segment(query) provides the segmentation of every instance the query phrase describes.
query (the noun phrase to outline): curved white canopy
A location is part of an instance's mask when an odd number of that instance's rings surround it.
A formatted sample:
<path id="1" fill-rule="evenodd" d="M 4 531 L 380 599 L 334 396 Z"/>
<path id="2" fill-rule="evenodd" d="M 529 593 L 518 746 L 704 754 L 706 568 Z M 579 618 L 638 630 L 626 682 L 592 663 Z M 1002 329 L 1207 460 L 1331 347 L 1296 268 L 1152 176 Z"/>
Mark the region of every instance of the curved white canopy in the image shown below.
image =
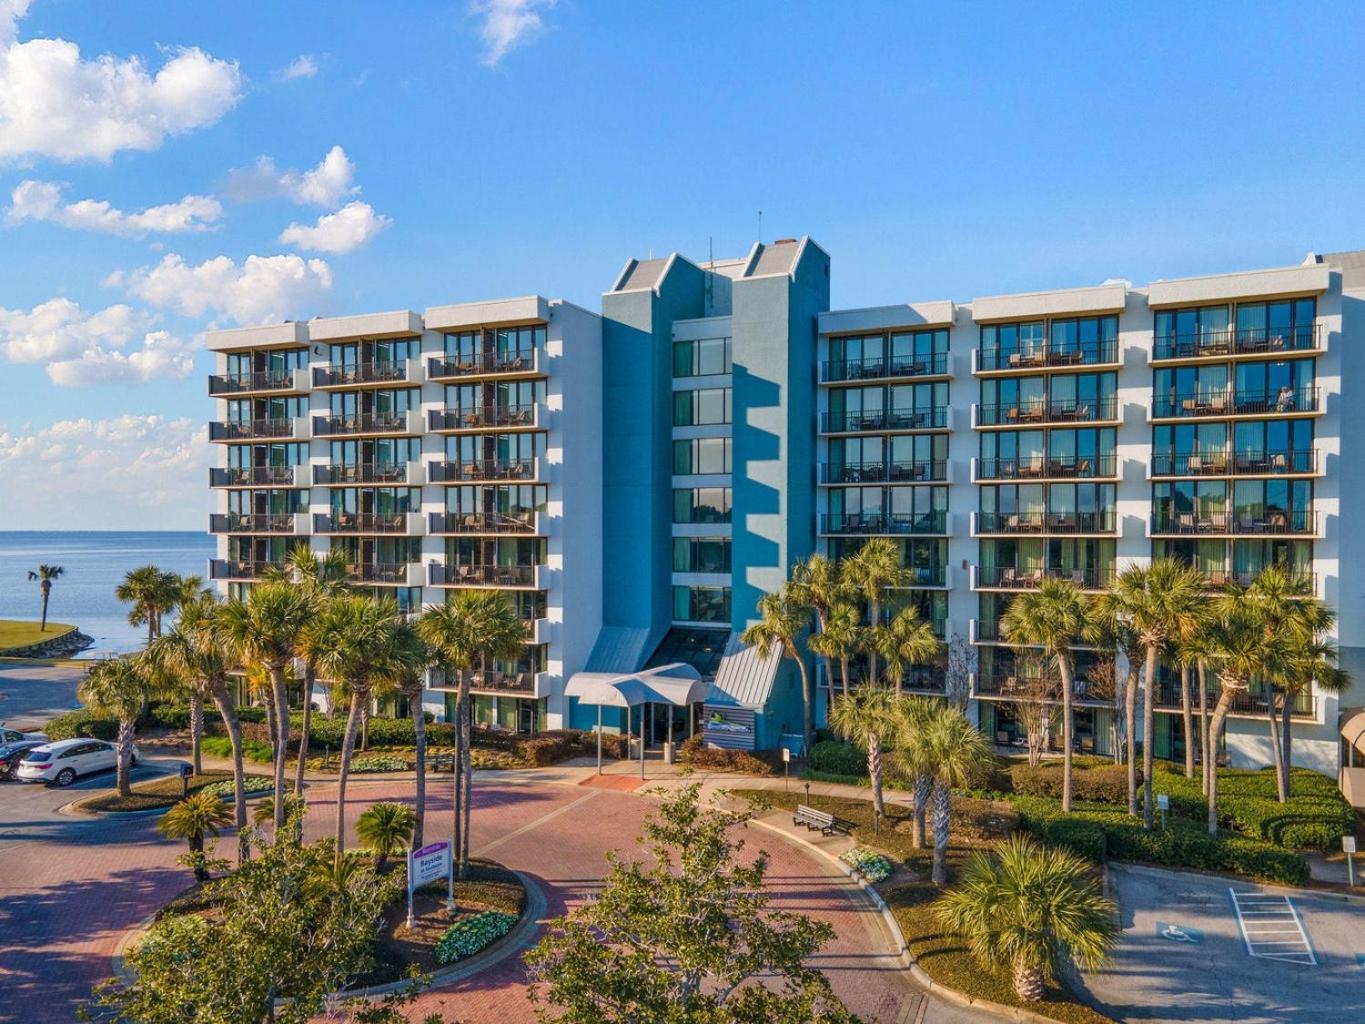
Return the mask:
<path id="1" fill-rule="evenodd" d="M 710 688 L 693 666 L 680 662 L 632 673 L 621 674 L 585 672 L 574 673 L 565 686 L 565 696 L 576 697 L 583 704 L 621 707 L 633 707 L 648 703 L 665 703 L 682 706 L 704 701 Z"/>

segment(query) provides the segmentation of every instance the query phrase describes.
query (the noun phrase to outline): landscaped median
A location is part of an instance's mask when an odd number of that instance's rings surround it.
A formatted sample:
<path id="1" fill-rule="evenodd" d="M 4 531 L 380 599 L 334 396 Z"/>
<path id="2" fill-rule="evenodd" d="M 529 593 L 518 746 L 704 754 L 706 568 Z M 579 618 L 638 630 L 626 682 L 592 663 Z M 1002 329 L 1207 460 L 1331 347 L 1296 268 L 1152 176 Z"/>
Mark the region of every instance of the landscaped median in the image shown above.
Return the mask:
<path id="1" fill-rule="evenodd" d="M 90 813 L 122 813 L 164 810 L 179 802 L 185 792 L 185 784 L 179 774 L 171 774 L 133 785 L 130 797 L 120 797 L 116 790 L 99 793 L 74 802 L 71 806 L 74 811 Z M 226 800 L 231 800 L 233 792 L 232 772 L 210 770 L 188 778 L 188 793 L 193 794 L 202 790 L 212 791 Z M 260 776 L 246 776 L 246 788 L 249 796 L 271 791 L 274 787 L 270 780 Z"/>

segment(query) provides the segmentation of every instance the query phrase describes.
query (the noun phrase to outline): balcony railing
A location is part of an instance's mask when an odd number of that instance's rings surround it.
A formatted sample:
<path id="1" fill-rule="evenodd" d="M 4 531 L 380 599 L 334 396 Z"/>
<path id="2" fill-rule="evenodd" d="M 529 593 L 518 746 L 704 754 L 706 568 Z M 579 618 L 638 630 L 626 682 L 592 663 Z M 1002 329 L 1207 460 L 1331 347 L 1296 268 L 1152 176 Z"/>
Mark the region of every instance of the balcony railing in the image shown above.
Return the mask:
<path id="1" fill-rule="evenodd" d="M 1231 713 L 1241 715 L 1267 715 L 1267 705 L 1265 693 L 1240 690 L 1231 697 L 1230 706 Z M 1157 680 L 1153 705 L 1158 708 L 1173 709 L 1182 709 L 1182 690 L 1177 680 Z M 1316 719 L 1316 697 L 1310 692 L 1300 690 L 1291 695 L 1291 717 Z M 1211 709 L 1220 697 L 1221 686 L 1215 681 L 1209 690 L 1208 705 Z M 1197 677 L 1192 686 L 1191 703 L 1196 712 L 1199 706 Z"/>
<path id="2" fill-rule="evenodd" d="M 1113 509 L 1095 512 L 1081 512 L 1059 513 L 1038 511 L 1018 512 L 980 512 L 976 514 L 976 530 L 978 534 L 1002 533 L 1007 534 L 1022 534 L 1035 533 L 1060 534 L 1113 533 L 1116 521 Z"/>
<path id="3" fill-rule="evenodd" d="M 428 361 L 428 377 L 433 379 L 491 374 L 527 372 L 535 370 L 535 351 L 533 347 L 513 350 L 484 352 L 473 356 L 432 357 Z"/>
<path id="4" fill-rule="evenodd" d="M 1111 396 L 1105 399 L 1087 400 L 1063 400 L 1043 398 L 1013 403 L 989 403 L 977 405 L 977 426 L 1008 426 L 1024 424 L 1092 422 L 1117 420 L 1117 397 Z"/>
<path id="5" fill-rule="evenodd" d="M 1118 362 L 1118 350 L 1117 339 L 1105 342 L 1081 345 L 1062 345 L 1022 350 L 1017 347 L 993 349 L 979 349 L 975 351 L 975 369 L 979 372 L 1055 367 L 1104 365 Z"/>
<path id="6" fill-rule="evenodd" d="M 821 382 L 841 382 L 888 378 L 905 378 L 948 374 L 948 358 L 946 353 L 933 355 L 915 356 L 909 355 L 871 356 L 860 359 L 834 360 L 824 362 L 821 367 Z"/>
<path id="7" fill-rule="evenodd" d="M 313 383 L 315 387 L 330 387 L 379 383 L 402 382 L 407 379 L 407 368 L 406 361 L 395 363 L 364 362 L 327 367 L 318 367 L 313 370 Z"/>
<path id="8" fill-rule="evenodd" d="M 945 511 L 920 513 L 828 513 L 821 516 L 821 532 L 828 534 L 904 535 L 946 533 L 947 517 Z"/>
<path id="9" fill-rule="evenodd" d="M 1232 392 L 1231 390 L 1154 395 L 1152 418 L 1217 417 L 1236 415 L 1279 415 L 1297 413 L 1310 413 L 1319 411 L 1317 386 L 1310 386 L 1296 389 L 1287 387 L 1271 391 Z"/>
<path id="10" fill-rule="evenodd" d="M 314 514 L 314 532 L 321 534 L 350 533 L 372 533 L 401 534 L 406 533 L 407 517 L 405 513 L 377 513 L 341 512 Z"/>
<path id="11" fill-rule="evenodd" d="M 245 421 L 218 421 L 209 423 L 209 441 L 224 441 L 291 437 L 294 430 L 294 420 L 290 418 L 265 418 Z"/>
<path id="12" fill-rule="evenodd" d="M 523 512 L 429 513 L 429 532 L 433 534 L 474 533 L 529 533 L 534 531 L 534 511 Z"/>
<path id="13" fill-rule="evenodd" d="M 380 584 L 406 584 L 408 579 L 408 563 L 360 563 L 348 566 L 348 575 L 353 581 Z"/>
<path id="14" fill-rule="evenodd" d="M 345 416 L 314 417 L 314 433 L 318 436 L 339 436 L 376 433 L 403 433 L 407 431 L 408 421 L 405 413 L 367 413 Z"/>
<path id="15" fill-rule="evenodd" d="M 820 468 L 822 483 L 902 483 L 945 480 L 947 475 L 947 460 L 912 460 L 885 462 L 881 461 L 844 463 L 823 463 Z"/>
<path id="16" fill-rule="evenodd" d="M 531 426 L 535 424 L 535 403 L 527 403 L 519 405 L 499 406 L 486 406 L 475 409 L 449 410 L 430 410 L 429 415 L 429 429 L 434 431 L 502 427 Z"/>
<path id="17" fill-rule="evenodd" d="M 210 487 L 259 486 L 273 487 L 290 486 L 294 483 L 294 466 L 254 466 L 252 467 L 210 467 Z"/>
<path id="18" fill-rule="evenodd" d="M 1152 359 L 1159 360 L 1202 358 L 1240 354 L 1252 354 L 1314 350 L 1320 348 L 1321 328 L 1318 323 L 1283 328 L 1238 330 L 1231 328 L 1194 334 L 1159 337 L 1155 338 Z"/>
<path id="19" fill-rule="evenodd" d="M 535 674 L 530 672 L 506 672 L 494 670 L 472 672 L 470 683 L 471 690 L 481 692 L 501 694 L 505 693 L 531 695 L 535 694 Z"/>
<path id="20" fill-rule="evenodd" d="M 492 481 L 533 479 L 535 475 L 535 463 L 533 458 L 513 461 L 481 460 L 431 463 L 430 475 L 432 483 L 471 481 Z"/>
<path id="21" fill-rule="evenodd" d="M 975 695 L 982 696 L 1022 699 L 1026 698 L 1059 701 L 1062 697 L 1060 681 L 1054 677 L 1047 677 L 1024 671 L 1010 671 L 1006 669 L 978 675 L 975 682 Z M 1113 704 L 1112 697 L 1099 695 L 1088 679 L 1076 678 L 1073 682 L 1073 695 L 1075 699 L 1097 703 Z"/>
<path id="22" fill-rule="evenodd" d="M 535 585 L 535 565 L 486 565 L 468 564 L 451 566 L 432 564 L 429 568 L 429 583 L 434 586 L 530 587 Z"/>
<path id="23" fill-rule="evenodd" d="M 211 514 L 209 533 L 292 533 L 294 528 L 294 515 L 290 513 L 229 513 L 225 514 Z"/>
<path id="24" fill-rule="evenodd" d="M 978 459 L 976 463 L 977 478 L 983 480 L 1041 479 L 1049 478 L 1082 479 L 1112 477 L 1117 475 L 1117 460 L 1116 456 L 1048 458 L 1040 455 L 1017 458 Z"/>
<path id="25" fill-rule="evenodd" d="M 1316 449 L 1297 451 L 1242 450 L 1231 454 L 1221 451 L 1208 451 L 1197 453 L 1157 453 L 1152 456 L 1151 473 L 1152 477 L 1253 474 L 1310 474 L 1316 472 Z"/>
<path id="26" fill-rule="evenodd" d="M 1151 518 L 1151 533 L 1156 534 L 1176 534 L 1181 535 L 1212 534 L 1263 535 L 1313 535 L 1317 534 L 1317 514 L 1311 510 L 1296 509 L 1292 510 L 1273 510 L 1254 513 L 1232 513 L 1221 511 L 1198 511 L 1157 514 Z"/>
<path id="27" fill-rule="evenodd" d="M 212 559 L 210 563 L 209 579 L 214 580 L 258 580 L 269 570 L 283 570 L 284 562 L 265 560 L 234 560 Z"/>
<path id="28" fill-rule="evenodd" d="M 939 429 L 946 429 L 948 414 L 947 406 L 913 409 L 874 410 L 859 412 L 824 412 L 821 417 L 821 430 L 826 433 Z"/>
<path id="29" fill-rule="evenodd" d="M 1256 571 L 1240 571 L 1220 569 L 1198 569 L 1208 588 L 1221 588 L 1231 585 L 1249 587 L 1260 573 Z M 1292 583 L 1302 588 L 1308 593 L 1316 593 L 1316 574 L 1310 571 L 1286 569 Z"/>
<path id="30" fill-rule="evenodd" d="M 214 396 L 227 395 L 255 391 L 289 390 L 293 389 L 293 372 L 271 370 L 209 376 L 209 395 Z"/>
<path id="31" fill-rule="evenodd" d="M 1056 579 L 1069 581 L 1084 589 L 1094 590 L 1108 587 L 1114 579 L 1113 570 L 1052 568 L 1020 568 L 1013 566 L 980 566 L 975 572 L 977 588 L 1034 589 L 1040 586 L 1044 579 Z"/>
<path id="32" fill-rule="evenodd" d="M 313 467 L 313 482 L 317 485 L 360 484 L 404 484 L 407 480 L 407 462 L 393 464 L 372 463 L 319 465 Z"/>

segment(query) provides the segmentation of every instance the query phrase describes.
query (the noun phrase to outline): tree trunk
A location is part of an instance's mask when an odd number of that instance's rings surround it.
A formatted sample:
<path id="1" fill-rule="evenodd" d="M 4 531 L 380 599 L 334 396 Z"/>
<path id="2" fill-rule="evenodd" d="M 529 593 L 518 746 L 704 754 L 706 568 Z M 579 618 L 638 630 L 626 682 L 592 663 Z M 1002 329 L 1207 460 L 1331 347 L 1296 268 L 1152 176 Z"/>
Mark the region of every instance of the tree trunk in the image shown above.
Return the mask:
<path id="1" fill-rule="evenodd" d="M 932 793 L 932 778 L 924 773 L 915 778 L 912 790 L 913 817 L 912 822 L 912 846 L 917 849 L 924 849 L 926 844 L 926 815 L 930 797 Z"/>
<path id="2" fill-rule="evenodd" d="M 874 647 L 869 646 L 868 650 L 869 666 L 869 673 L 868 682 L 875 685 L 877 674 L 877 655 Z M 880 625 L 880 600 L 875 598 L 871 600 L 871 624 L 874 629 Z"/>
<path id="3" fill-rule="evenodd" d="M 1211 752 L 1209 732 L 1210 725 L 1208 703 L 1207 664 L 1202 658 L 1197 665 L 1200 694 L 1200 749 L 1202 773 L 1201 784 L 1201 792 L 1207 796 L 1210 767 L 1215 755 Z"/>
<path id="4" fill-rule="evenodd" d="M 1041 971 L 1035 966 L 1026 963 L 1022 960 L 1016 959 L 1012 967 L 1013 982 L 1016 993 L 1022 1001 L 1028 1003 L 1041 1001 L 1044 994 L 1044 984 Z"/>
<path id="5" fill-rule="evenodd" d="M 368 732 L 372 711 L 370 704 L 368 700 L 361 710 L 361 717 L 360 728 L 361 742 L 360 746 L 361 752 L 368 752 Z"/>
<path id="6" fill-rule="evenodd" d="M 414 724 L 415 746 L 415 820 L 412 843 L 414 849 L 421 848 L 423 844 L 425 801 L 425 761 L 426 747 L 425 722 L 421 699 L 421 689 L 420 685 L 407 693 Z"/>
<path id="7" fill-rule="evenodd" d="M 232 749 L 234 792 L 235 822 L 239 838 L 239 864 L 248 860 L 249 846 L 247 835 L 247 823 L 241 731 L 241 726 L 226 686 L 220 683 L 213 688 L 212 696 L 229 736 Z"/>
<path id="8" fill-rule="evenodd" d="M 873 798 L 874 814 L 874 819 L 878 826 L 885 816 L 885 811 L 882 781 L 882 753 L 880 737 L 874 732 L 869 731 L 867 735 L 867 760 Z"/>
<path id="9" fill-rule="evenodd" d="M 458 678 L 456 707 L 453 732 L 454 742 L 454 752 L 452 758 L 452 803 L 453 817 L 452 840 L 452 861 L 458 869 L 462 830 L 463 765 L 462 752 L 463 743 L 462 718 L 462 708 L 463 694 L 467 693 L 466 670 L 460 669 Z M 629 708 L 627 708 L 626 728 L 628 741 L 630 732 Z M 627 759 L 629 756 L 629 742 L 627 743 Z"/>
<path id="10" fill-rule="evenodd" d="M 294 794 L 299 796 L 303 793 L 306 764 L 309 749 L 311 724 L 313 690 L 316 679 L 316 671 L 312 663 L 308 661 L 305 665 L 304 682 L 304 695 L 302 712 L 301 731 L 299 743 L 295 777 Z"/>
<path id="11" fill-rule="evenodd" d="M 1217 751 L 1220 735 L 1226 721 L 1234 688 L 1225 677 L 1220 694 L 1212 716 L 1210 731 L 1211 751 Z M 1216 837 L 1218 830 L 1217 795 L 1218 780 L 1216 760 L 1216 754 L 1210 757 L 1208 794 L 1208 810 L 1207 823 L 1209 835 Z"/>
<path id="12" fill-rule="evenodd" d="M 289 708 L 283 663 L 269 668 L 276 709 L 276 726 L 278 735 L 275 743 L 274 770 L 274 823 L 277 828 L 283 825 L 285 820 L 285 803 L 286 767 L 289 731 Z"/>
<path id="13" fill-rule="evenodd" d="M 1136 727 L 1138 688 L 1138 670 L 1136 665 L 1130 662 L 1128 672 L 1128 684 L 1125 691 L 1125 722 L 1127 755 L 1128 814 L 1135 817 L 1138 815 L 1137 799 Z"/>
<path id="14" fill-rule="evenodd" d="M 1194 763 L 1195 751 L 1192 700 L 1192 669 L 1188 663 L 1181 663 L 1181 672 L 1182 725 L 1184 732 L 1185 764 L 1185 777 L 1193 779 L 1195 767 Z"/>
<path id="15" fill-rule="evenodd" d="M 941 886 L 946 884 L 946 853 L 949 840 L 950 818 L 950 788 L 941 781 L 935 781 L 933 788 L 933 815 L 932 819 L 934 839 L 931 878 L 934 885 Z"/>
<path id="16" fill-rule="evenodd" d="M 1069 658 L 1059 653 L 1056 658 L 1061 679 L 1063 707 L 1063 774 L 1062 811 L 1070 814 L 1072 807 L 1073 767 L 1074 690 L 1073 673 Z"/>
<path id="17" fill-rule="evenodd" d="M 1280 803 L 1285 803 L 1287 799 L 1285 780 L 1285 766 L 1283 760 L 1283 750 L 1280 740 L 1280 709 L 1276 704 L 1275 690 L 1272 686 L 1267 694 L 1267 713 L 1277 787 L 1277 798 Z"/>
<path id="18" fill-rule="evenodd" d="M 1153 751 L 1154 701 L 1158 651 L 1158 645 L 1152 644 L 1147 647 L 1145 669 L 1143 721 L 1143 816 L 1144 828 L 1151 830 L 1154 824 L 1154 808 L 1152 771 L 1153 765 Z"/>
<path id="19" fill-rule="evenodd" d="M 849 680 L 849 658 L 846 656 L 841 659 L 841 668 L 843 695 L 847 697 L 850 693 Z"/>
<path id="20" fill-rule="evenodd" d="M 43 581 L 41 585 L 41 613 L 40 632 L 45 632 L 49 601 L 51 584 L 47 581 Z"/>
<path id="21" fill-rule="evenodd" d="M 803 697 L 803 734 L 807 755 L 814 742 L 815 731 L 814 722 L 814 709 L 815 697 L 813 681 L 799 650 L 793 648 L 794 659 L 797 664 L 801 677 Z"/>
<path id="22" fill-rule="evenodd" d="M 202 767 L 201 744 L 204 727 L 204 710 L 202 694 L 197 689 L 191 692 L 189 700 L 189 711 L 191 738 L 191 757 L 193 770 L 195 775 L 201 775 L 203 771 Z"/>
<path id="23" fill-rule="evenodd" d="M 202 833 L 198 833 L 188 837 L 188 843 L 193 863 L 193 871 L 196 881 L 202 883 L 208 881 L 209 875 L 204 863 L 204 851 L 205 841 Z"/>
<path id="24" fill-rule="evenodd" d="M 266 721 L 272 757 L 272 764 L 276 756 L 278 741 L 278 728 L 273 695 L 263 697 L 266 713 Z"/>
<path id="25" fill-rule="evenodd" d="M 1284 797 L 1286 801 L 1292 794 L 1292 735 L 1291 731 L 1292 715 L 1292 694 L 1286 694 L 1282 712 L 1281 742 L 1282 746 L 1282 758 L 1284 766 Z"/>
<path id="26" fill-rule="evenodd" d="M 132 720 L 124 719 L 119 721 L 117 745 L 117 791 L 120 797 L 127 798 L 131 795 L 129 772 L 136 723 Z"/>
<path id="27" fill-rule="evenodd" d="M 463 824 L 461 832 L 461 850 L 459 876 L 462 879 L 466 877 L 470 858 L 470 827 L 472 808 L 472 697 L 466 692 L 463 703 L 461 729 L 462 741 L 462 808 Z M 642 717 L 641 732 L 642 749 L 644 741 L 644 726 Z"/>
<path id="28" fill-rule="evenodd" d="M 362 698 L 362 694 L 353 687 L 350 707 L 343 737 L 337 792 L 337 808 L 335 828 L 335 842 L 336 860 L 339 864 L 344 853 L 346 788 L 351 759 L 354 752 L 356 732 Z"/>

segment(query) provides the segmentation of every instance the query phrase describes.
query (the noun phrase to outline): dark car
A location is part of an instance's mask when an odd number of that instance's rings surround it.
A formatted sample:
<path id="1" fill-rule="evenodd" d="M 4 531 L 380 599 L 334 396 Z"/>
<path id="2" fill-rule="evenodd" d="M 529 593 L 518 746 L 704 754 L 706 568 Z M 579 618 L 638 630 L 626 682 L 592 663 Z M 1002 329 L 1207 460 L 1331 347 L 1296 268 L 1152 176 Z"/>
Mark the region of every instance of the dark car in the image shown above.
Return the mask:
<path id="1" fill-rule="evenodd" d="M 25 753 L 44 744 L 43 740 L 20 740 L 0 745 L 0 780 L 8 780 L 14 777 L 14 769 L 22 759 Z"/>

